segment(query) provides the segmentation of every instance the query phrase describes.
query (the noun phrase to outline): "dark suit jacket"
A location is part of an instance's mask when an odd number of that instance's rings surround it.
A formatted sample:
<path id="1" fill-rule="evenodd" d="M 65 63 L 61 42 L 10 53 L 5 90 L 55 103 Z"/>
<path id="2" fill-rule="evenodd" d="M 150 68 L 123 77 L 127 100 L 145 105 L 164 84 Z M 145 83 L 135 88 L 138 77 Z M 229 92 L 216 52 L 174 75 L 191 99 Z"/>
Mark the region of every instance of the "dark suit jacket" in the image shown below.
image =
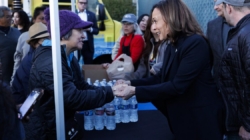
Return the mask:
<path id="1" fill-rule="evenodd" d="M 94 52 L 94 39 L 93 35 L 97 35 L 99 33 L 99 29 L 98 29 L 96 17 L 94 13 L 90 11 L 86 10 L 87 16 L 87 21 L 92 22 L 93 24 L 92 29 L 93 27 L 93 31 L 92 32 L 88 31 L 87 32 L 89 46 L 91 51 Z M 78 15 L 78 12 L 77 13 Z"/>
<path id="2" fill-rule="evenodd" d="M 169 121 L 169 124 L 177 140 L 181 140 L 185 139 L 190 140 L 217 140 L 222 139 L 220 120 L 221 118 L 221 112 L 223 105 L 220 95 L 217 91 L 211 75 L 211 53 L 208 45 L 204 38 L 198 35 L 186 36 L 182 35 L 175 44 L 170 44 L 166 50 L 163 65 L 161 71 L 155 76 L 139 80 L 135 80 L 131 81 L 131 85 L 136 86 L 136 97 L 139 102 L 158 101 L 164 101 L 167 114 L 165 114 Z"/>
<path id="3" fill-rule="evenodd" d="M 213 75 L 216 80 L 218 76 L 218 66 L 220 62 L 223 51 L 224 50 L 223 45 L 223 32 L 222 34 L 223 28 L 223 23 L 224 19 L 222 17 L 218 17 L 213 20 L 208 22 L 207 27 L 207 38 L 211 47 L 213 54 Z"/>

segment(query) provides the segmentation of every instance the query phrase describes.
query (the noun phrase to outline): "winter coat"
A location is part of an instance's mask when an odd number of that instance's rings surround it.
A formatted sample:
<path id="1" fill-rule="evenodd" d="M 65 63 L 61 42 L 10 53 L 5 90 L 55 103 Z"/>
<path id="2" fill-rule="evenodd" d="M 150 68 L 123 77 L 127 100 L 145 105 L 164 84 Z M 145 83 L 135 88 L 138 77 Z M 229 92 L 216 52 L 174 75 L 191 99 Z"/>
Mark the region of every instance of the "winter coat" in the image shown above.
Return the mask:
<path id="1" fill-rule="evenodd" d="M 30 119 L 29 123 L 25 125 L 26 129 L 26 135 L 27 139 L 56 139 L 56 127 L 54 93 L 53 67 L 52 60 L 52 47 L 47 47 L 41 46 L 37 48 L 33 58 L 33 64 L 30 73 L 30 89 L 39 88 L 44 88 L 44 94 L 40 101 L 36 105 L 33 112 L 29 115 Z M 93 109 L 104 105 L 104 104 L 113 100 L 113 93 L 111 87 L 98 87 L 92 86 L 85 82 L 77 60 L 72 53 L 67 57 L 65 51 L 65 46 L 61 46 L 62 68 L 62 75 L 63 93 L 61 93 L 63 97 L 64 101 L 65 126 L 66 128 L 69 120 L 73 120 L 76 111 Z M 80 134 L 83 132 L 77 132 Z"/>

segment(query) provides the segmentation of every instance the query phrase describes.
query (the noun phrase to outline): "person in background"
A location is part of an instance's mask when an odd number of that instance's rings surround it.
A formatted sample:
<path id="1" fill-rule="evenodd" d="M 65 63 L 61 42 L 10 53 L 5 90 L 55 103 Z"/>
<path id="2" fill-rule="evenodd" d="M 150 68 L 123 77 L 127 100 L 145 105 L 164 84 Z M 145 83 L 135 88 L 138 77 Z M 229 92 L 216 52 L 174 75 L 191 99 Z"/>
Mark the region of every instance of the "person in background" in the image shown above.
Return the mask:
<path id="1" fill-rule="evenodd" d="M 18 39 L 20 35 L 20 33 L 16 28 L 12 28 L 11 26 L 12 16 L 11 11 L 8 7 L 2 6 L 0 6 L 0 58 L 2 62 L 2 70 L 3 74 L 2 81 L 8 84 L 10 83 L 11 77 L 13 70 L 14 61 L 13 58 L 15 51 Z"/>
<path id="2" fill-rule="evenodd" d="M 140 62 L 141 55 L 144 48 L 144 41 L 142 36 L 140 35 L 136 35 L 135 32 L 140 32 L 140 30 L 137 23 L 136 22 L 136 17 L 135 15 L 130 13 L 131 14 L 126 14 L 123 16 L 122 23 L 122 31 L 123 37 L 121 38 L 120 45 L 118 52 L 115 58 L 115 59 L 119 57 L 121 54 L 125 54 L 131 57 L 131 58 L 133 62 L 135 71 L 137 69 Z"/>
<path id="3" fill-rule="evenodd" d="M 12 82 L 13 82 L 16 71 L 18 68 L 22 60 L 26 55 L 29 51 L 30 49 L 30 45 L 26 42 L 29 38 L 29 32 L 26 32 L 22 33 L 18 40 L 17 47 L 16 45 L 16 50 L 14 56 L 14 66 L 12 75 L 10 83 L 10 86 L 12 86 Z M 40 23 L 46 24 L 45 17 L 44 13 L 45 7 L 36 7 L 34 11 L 32 20 L 31 25 L 33 25 L 35 23 L 42 22 Z"/>
<path id="4" fill-rule="evenodd" d="M 13 12 L 12 18 L 13 18 L 14 27 L 18 29 L 21 33 L 27 32 L 30 26 L 30 21 L 28 16 L 26 12 L 22 10 L 17 11 Z"/>
<path id="5" fill-rule="evenodd" d="M 165 1 L 161 1 L 155 5 L 154 4 L 152 15 L 152 27 L 156 32 L 158 34 L 161 41 L 170 41 L 164 55 L 164 59 L 161 71 L 157 74 L 148 78 L 128 81 L 118 80 L 116 86 L 112 86 L 114 90 L 118 90 L 115 95 L 124 99 L 130 99 L 134 94 L 139 102 L 160 101 L 164 104 L 162 112 L 167 118 L 171 129 L 176 140 L 220 140 L 223 138 L 222 127 L 224 105 L 221 96 L 217 91 L 217 89 L 211 74 L 212 61 L 210 48 L 202 31 L 198 23 L 186 5 L 180 0 L 167 0 Z"/>
<path id="6" fill-rule="evenodd" d="M 165 51 L 169 43 L 169 41 L 167 40 L 160 41 L 159 37 L 156 30 L 154 29 L 152 25 L 152 21 L 151 16 L 148 21 L 148 26 L 147 24 L 146 30 L 144 35 L 145 43 L 146 41 L 146 46 L 143 52 L 142 58 L 144 58 L 140 61 L 144 60 L 142 65 L 142 61 L 139 66 L 142 66 L 134 73 L 135 77 L 136 78 L 130 78 L 130 80 L 138 79 L 141 78 L 150 77 L 151 75 L 155 75 L 158 73 L 159 73 L 163 63 L 165 55 Z M 165 103 L 161 101 L 155 100 L 156 101 L 151 101 L 154 106 L 163 113 L 165 110 Z M 146 75 L 147 76 L 141 77 L 140 75 L 145 73 L 145 69 L 147 70 Z M 143 64 L 144 64 L 147 67 L 143 67 Z"/>
<path id="7" fill-rule="evenodd" d="M 75 121 L 74 116 L 77 111 L 93 109 L 102 106 L 106 103 L 111 102 L 114 97 L 112 87 L 97 87 L 89 85 L 84 79 L 83 75 L 76 57 L 74 57 L 74 51 L 82 49 L 84 36 L 83 31 L 84 29 L 88 29 L 92 26 L 92 22 L 86 22 L 80 19 L 79 15 L 67 10 L 60 10 L 59 13 L 61 47 L 61 51 L 56 52 L 61 54 L 62 62 L 62 80 L 64 105 L 66 136 L 67 139 L 83 139 L 81 135 L 83 133 L 80 126 L 84 124 L 79 124 Z M 29 87 L 30 89 L 39 88 L 44 88 L 44 94 L 40 100 L 38 105 L 34 107 L 34 111 L 29 116 L 30 118 L 28 124 L 25 125 L 26 129 L 26 139 L 34 139 L 45 140 L 49 139 L 53 140 L 56 139 L 56 127 L 54 93 L 54 82 L 53 75 L 52 52 L 52 48 L 57 46 L 51 46 L 51 40 L 45 39 L 33 54 L 33 63 L 30 72 Z M 51 33 L 50 12 L 47 8 L 44 13 L 49 33 Z"/>
<path id="8" fill-rule="evenodd" d="M 0 117 L 0 139 L 3 140 L 23 140 L 25 137 L 24 129 L 22 124 L 18 118 L 18 112 L 12 97 L 12 93 L 10 88 L 6 83 L 2 82 L 2 70 L 1 59 L 0 62 Z"/>
<path id="9" fill-rule="evenodd" d="M 223 10 L 225 19 L 227 23 L 233 27 L 229 32 L 227 39 L 226 46 L 221 56 L 218 67 L 218 83 L 226 108 L 226 116 L 225 120 L 226 134 L 226 140 L 250 140 L 250 83 L 249 85 L 250 78 L 250 0 L 223 0 Z"/>
<path id="10" fill-rule="evenodd" d="M 80 18 L 84 21 L 88 21 L 93 23 L 93 26 L 85 30 L 84 31 L 85 39 L 84 37 L 83 43 L 84 41 L 82 49 L 78 51 L 78 61 L 79 61 L 81 56 L 82 56 L 84 64 L 91 64 L 93 63 L 94 51 L 94 39 L 93 35 L 97 35 L 99 32 L 99 30 L 97 26 L 97 22 L 95 14 L 88 10 L 87 9 L 88 0 L 78 0 L 78 12 L 77 12 Z"/>
<path id="11" fill-rule="evenodd" d="M 142 15 L 138 17 L 137 24 L 138 24 L 140 28 L 144 35 L 145 33 L 146 27 L 148 22 L 149 16 L 148 14 L 142 14 Z"/>
<path id="12" fill-rule="evenodd" d="M 27 55 L 25 56 L 15 74 L 12 86 L 12 90 L 14 99 L 16 104 L 21 104 L 23 103 L 30 92 L 31 89 L 29 89 L 29 79 L 30 71 L 32 64 L 32 57 L 34 52 L 36 48 L 42 44 L 42 42 L 50 36 L 47 27 L 43 23 L 39 22 L 37 22 L 32 25 L 29 30 L 29 35 L 30 37 L 28 41 L 27 39 L 27 43 L 30 45 L 30 49 Z"/>
<path id="13" fill-rule="evenodd" d="M 149 18 L 148 23 L 145 34 L 144 35 L 145 43 L 146 41 L 146 46 L 143 53 L 143 56 L 145 56 L 145 60 L 148 60 L 144 62 L 147 64 L 145 65 L 149 66 L 151 76 L 152 75 L 156 75 L 160 70 L 161 69 L 164 58 L 164 53 L 167 47 L 168 43 L 168 41 L 160 41 L 159 37 L 155 29 L 153 28 L 152 24 L 152 20 L 153 19 Z"/>
<path id="14" fill-rule="evenodd" d="M 132 80 L 137 79 L 148 77 L 151 75 L 155 75 L 159 72 L 163 62 L 164 57 L 164 53 L 167 46 L 167 41 L 162 42 L 159 40 L 159 36 L 157 35 L 155 30 L 153 30 L 151 21 L 152 23 L 151 17 L 149 17 L 147 25 L 145 30 L 144 39 L 146 44 L 142 54 L 142 56 L 140 60 L 140 63 L 137 70 L 132 74 L 128 74 L 126 75 L 126 79 Z"/>
<path id="15" fill-rule="evenodd" d="M 228 33 L 231 27 L 230 26 L 226 21 L 224 17 L 224 12 L 223 10 L 224 6 L 222 2 L 222 0 L 215 0 L 214 10 L 216 10 L 218 17 L 208 22 L 207 27 L 207 38 L 211 47 L 213 55 L 213 65 L 212 72 L 214 79 L 217 83 L 218 79 L 218 69 L 221 58 L 223 53 L 226 48 L 226 43 L 228 35 Z M 219 86 L 218 83 L 217 84 L 217 86 Z"/>
<path id="16" fill-rule="evenodd" d="M 33 25 L 35 23 L 40 22 L 46 25 L 47 23 L 45 19 L 44 10 L 47 8 L 44 6 L 40 6 L 42 7 L 36 7 L 33 14 L 31 21 L 31 25 Z"/>
<path id="17" fill-rule="evenodd" d="M 148 19 L 149 15 L 148 14 L 144 14 L 142 15 L 138 18 L 137 23 L 140 29 L 141 30 L 136 31 L 135 34 L 142 35 L 142 36 L 144 35 L 147 24 Z M 121 39 L 124 35 L 125 34 L 121 34 L 117 41 L 115 43 L 114 47 L 112 49 L 112 55 L 111 53 L 112 60 L 114 60 L 117 54 L 120 47 L 120 43 Z"/>
<path id="18" fill-rule="evenodd" d="M 8 85 L 0 80 L 0 121 L 0 139 L 3 140 L 24 140 L 25 138 L 25 134 L 23 126 L 21 122 L 22 121 L 18 119 L 18 112 L 14 101 L 13 101 L 11 89 Z"/>

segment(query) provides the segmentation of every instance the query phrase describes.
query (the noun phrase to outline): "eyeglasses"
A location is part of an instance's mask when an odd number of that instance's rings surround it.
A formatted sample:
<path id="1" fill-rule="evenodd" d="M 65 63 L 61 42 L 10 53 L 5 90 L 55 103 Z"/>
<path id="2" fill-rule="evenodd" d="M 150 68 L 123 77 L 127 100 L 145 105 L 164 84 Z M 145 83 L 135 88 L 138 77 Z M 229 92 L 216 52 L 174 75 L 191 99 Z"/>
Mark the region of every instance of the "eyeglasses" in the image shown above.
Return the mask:
<path id="1" fill-rule="evenodd" d="M 82 5 L 84 4 L 87 5 L 87 2 L 78 2 Z"/>

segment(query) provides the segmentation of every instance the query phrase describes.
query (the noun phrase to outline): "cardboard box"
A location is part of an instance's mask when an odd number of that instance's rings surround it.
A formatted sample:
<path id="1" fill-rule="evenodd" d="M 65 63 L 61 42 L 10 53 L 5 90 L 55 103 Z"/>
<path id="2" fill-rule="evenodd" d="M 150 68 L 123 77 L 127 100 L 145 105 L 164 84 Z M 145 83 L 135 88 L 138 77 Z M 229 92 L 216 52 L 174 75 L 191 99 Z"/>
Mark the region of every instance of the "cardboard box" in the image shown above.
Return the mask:
<path id="1" fill-rule="evenodd" d="M 85 78 L 86 81 L 88 79 L 86 78 L 91 78 L 91 81 L 92 83 L 96 81 L 94 80 L 100 80 L 107 79 L 105 80 L 109 81 L 108 75 L 107 74 L 106 69 L 103 68 L 102 65 L 83 65 L 82 68 L 83 74 Z"/>

